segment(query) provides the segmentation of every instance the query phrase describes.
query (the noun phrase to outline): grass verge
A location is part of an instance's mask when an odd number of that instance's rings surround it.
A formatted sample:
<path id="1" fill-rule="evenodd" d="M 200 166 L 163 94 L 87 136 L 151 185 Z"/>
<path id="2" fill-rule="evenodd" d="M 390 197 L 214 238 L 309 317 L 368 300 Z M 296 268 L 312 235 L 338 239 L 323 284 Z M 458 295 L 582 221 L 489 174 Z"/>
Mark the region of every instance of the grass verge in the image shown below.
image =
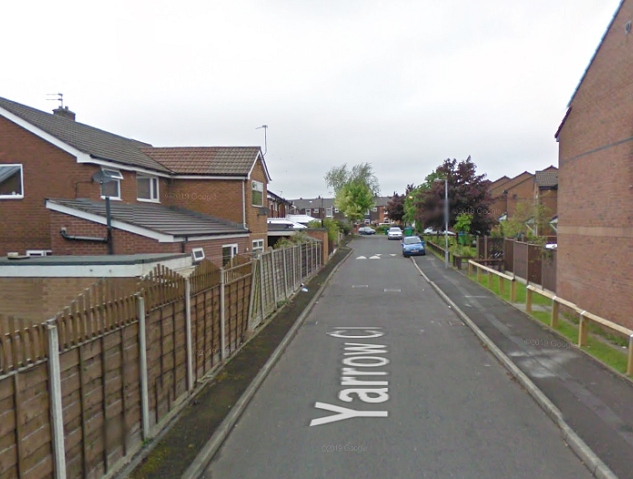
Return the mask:
<path id="1" fill-rule="evenodd" d="M 625 348 L 627 344 L 627 339 L 608 332 L 596 325 L 591 324 L 589 328 L 589 334 L 586 347 L 584 345 L 581 349 L 621 374 L 626 375 L 627 359 L 627 353 Z M 537 306 L 529 315 L 570 342 L 570 347 L 577 347 L 578 333 L 578 318 L 573 315 L 560 314 L 557 328 L 550 327 L 552 300 L 536 293 L 533 296 L 533 305 Z M 482 274 L 478 282 L 477 274 L 473 273 L 467 276 L 496 295 L 510 303 L 510 282 L 493 274 L 491 285 L 486 274 Z M 526 304 L 526 284 L 516 282 L 516 303 Z M 505 281 L 504 293 L 501 295 L 500 281 Z"/>

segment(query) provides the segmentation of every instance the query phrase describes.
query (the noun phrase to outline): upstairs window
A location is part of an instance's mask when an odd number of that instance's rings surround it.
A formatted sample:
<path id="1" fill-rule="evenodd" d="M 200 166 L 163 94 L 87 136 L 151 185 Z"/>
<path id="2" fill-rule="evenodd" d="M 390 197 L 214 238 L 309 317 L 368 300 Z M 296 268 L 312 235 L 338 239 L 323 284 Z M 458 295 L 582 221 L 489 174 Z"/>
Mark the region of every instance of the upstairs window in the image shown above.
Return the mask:
<path id="1" fill-rule="evenodd" d="M 23 188 L 23 168 L 21 164 L 0 164 L 0 199 L 20 199 L 24 197 Z"/>
<path id="2" fill-rule="evenodd" d="M 253 180 L 251 181 L 252 187 L 252 206 L 263 206 L 263 183 Z"/>
<path id="3" fill-rule="evenodd" d="M 120 171 L 116 170 L 103 168 L 102 171 L 104 175 L 110 180 L 105 182 L 101 185 L 101 197 L 104 198 L 109 197 L 113 199 L 121 199 L 120 188 L 120 181 L 123 177 Z"/>
<path id="4" fill-rule="evenodd" d="M 159 202 L 159 181 L 157 177 L 137 175 L 137 199 L 143 201 L 150 201 Z"/>

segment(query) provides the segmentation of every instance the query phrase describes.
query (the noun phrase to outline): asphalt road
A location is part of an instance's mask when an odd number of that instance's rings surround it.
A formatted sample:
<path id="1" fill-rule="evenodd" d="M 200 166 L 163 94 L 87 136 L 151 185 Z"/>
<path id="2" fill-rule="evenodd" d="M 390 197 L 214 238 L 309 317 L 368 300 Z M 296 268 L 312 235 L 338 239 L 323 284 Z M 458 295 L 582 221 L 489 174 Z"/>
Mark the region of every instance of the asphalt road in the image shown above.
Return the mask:
<path id="1" fill-rule="evenodd" d="M 410 261 L 401 256 L 399 242 L 378 236 L 358 238 L 351 245 L 355 250 L 334 277 L 302 327 L 262 385 L 203 476 L 208 479 L 245 478 L 491 478 L 590 478 L 590 474 L 562 440 L 559 431 L 545 414 L 498 363 L 454 313 L 422 279 Z"/>

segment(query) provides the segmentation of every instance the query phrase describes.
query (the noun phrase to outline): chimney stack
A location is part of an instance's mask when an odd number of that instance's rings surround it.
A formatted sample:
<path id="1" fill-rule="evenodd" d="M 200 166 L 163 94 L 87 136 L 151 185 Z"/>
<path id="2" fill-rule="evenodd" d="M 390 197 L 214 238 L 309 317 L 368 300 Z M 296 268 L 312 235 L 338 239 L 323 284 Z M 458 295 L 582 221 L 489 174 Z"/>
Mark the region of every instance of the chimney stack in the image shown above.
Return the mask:
<path id="1" fill-rule="evenodd" d="M 68 106 L 64 106 L 66 107 L 59 107 L 53 110 L 53 112 L 55 115 L 63 117 L 74 121 L 76 117 L 76 114 L 70 110 L 69 110 Z"/>

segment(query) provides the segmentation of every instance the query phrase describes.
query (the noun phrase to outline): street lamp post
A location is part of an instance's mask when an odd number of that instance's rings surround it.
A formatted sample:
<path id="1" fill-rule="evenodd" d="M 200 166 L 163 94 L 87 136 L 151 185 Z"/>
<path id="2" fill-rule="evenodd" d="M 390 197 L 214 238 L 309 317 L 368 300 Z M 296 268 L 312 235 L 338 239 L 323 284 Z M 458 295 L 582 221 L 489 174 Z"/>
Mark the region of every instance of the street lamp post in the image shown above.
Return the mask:
<path id="1" fill-rule="evenodd" d="M 449 210 L 448 203 L 448 183 L 446 178 L 444 179 L 436 178 L 433 182 L 444 182 L 445 188 L 444 218 L 445 222 L 445 229 L 444 233 L 445 239 L 445 268 L 448 269 L 449 265 L 448 235 Z"/>

